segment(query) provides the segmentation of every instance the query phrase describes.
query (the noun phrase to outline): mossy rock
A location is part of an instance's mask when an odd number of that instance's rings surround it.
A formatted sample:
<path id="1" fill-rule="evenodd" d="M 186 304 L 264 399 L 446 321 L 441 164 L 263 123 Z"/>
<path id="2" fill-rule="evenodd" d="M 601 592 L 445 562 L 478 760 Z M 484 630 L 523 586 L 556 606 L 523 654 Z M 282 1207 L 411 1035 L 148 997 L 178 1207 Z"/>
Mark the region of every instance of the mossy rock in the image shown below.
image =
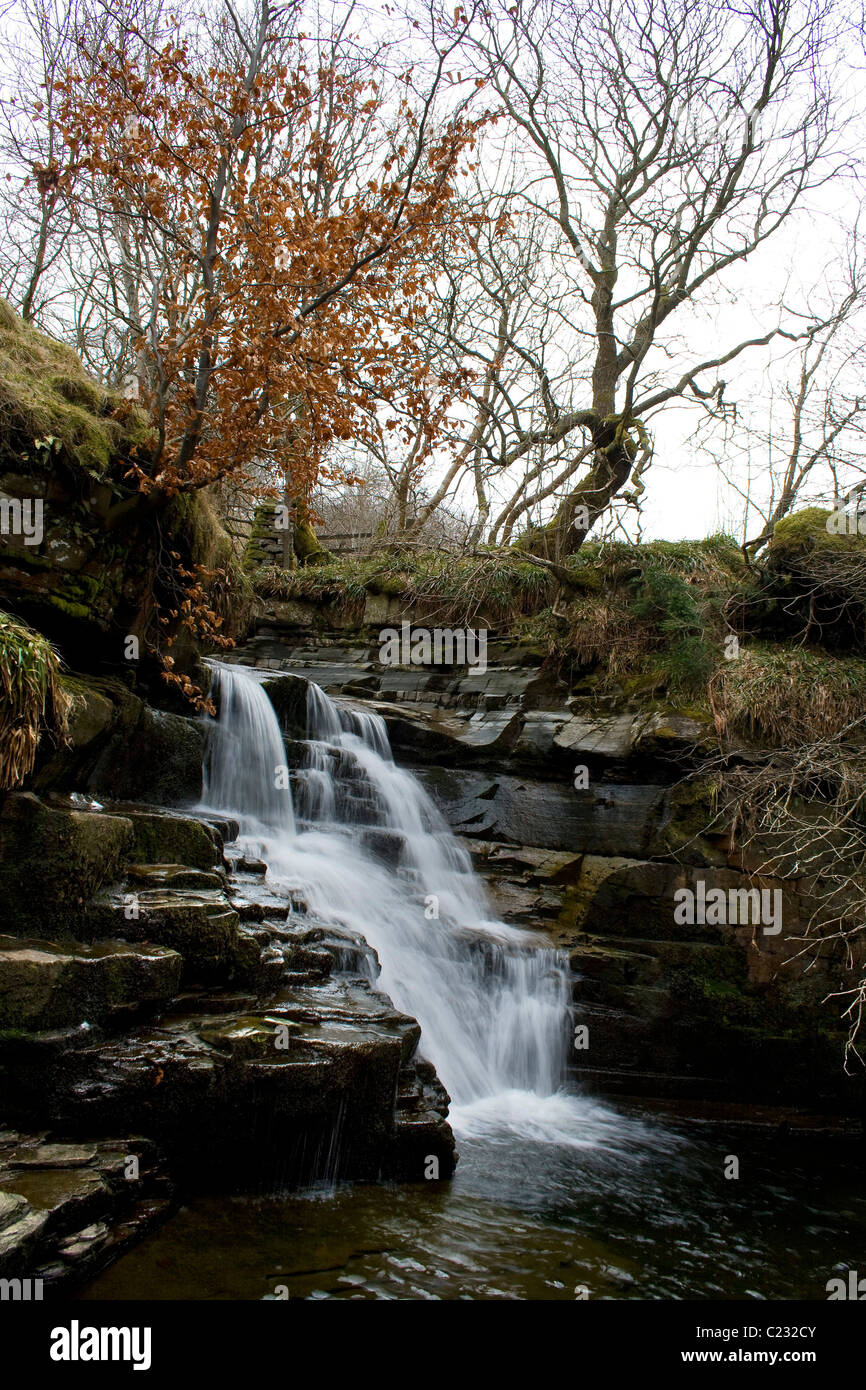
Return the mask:
<path id="1" fill-rule="evenodd" d="M 665 852 L 675 856 L 680 862 L 721 866 L 728 863 L 729 830 L 719 819 L 716 787 L 712 778 L 705 777 L 678 782 L 669 792 L 666 803 L 666 817 L 661 833 L 661 845 Z"/>
<path id="2" fill-rule="evenodd" d="M 133 844 L 132 822 L 121 816 L 52 808 L 30 793 L 16 793 L 6 797 L 0 818 L 0 896 L 4 909 L 3 919 L 6 930 L 18 935 L 44 934 L 46 928 L 52 939 L 73 936 L 79 931 L 89 902 L 101 885 L 117 877 Z"/>
<path id="3" fill-rule="evenodd" d="M 827 521 L 833 514 L 828 508 L 812 507 L 789 515 L 778 522 L 767 548 L 767 564 L 775 570 L 787 570 L 797 567 L 799 562 L 816 550 L 837 553 L 843 552 L 866 553 L 866 535 L 841 533 L 827 529 Z"/>
<path id="4" fill-rule="evenodd" d="M 208 871 L 221 862 L 222 855 L 219 837 L 211 827 L 196 819 L 157 812 L 146 812 L 130 809 L 129 817 L 133 834 L 129 858 L 135 864 L 163 865 L 172 864 Z"/>
<path id="5" fill-rule="evenodd" d="M 150 944 L 136 947 L 121 941 L 102 942 L 94 946 L 66 945 L 43 939 L 0 937 L 0 1023 L 4 1028 L 47 1029 L 98 1023 L 121 1011 L 168 1002 L 180 987 L 181 959 L 176 951 Z"/>
<path id="6" fill-rule="evenodd" d="M 143 890 L 137 895 L 140 916 L 131 922 L 122 916 L 124 934 L 132 940 L 154 941 L 179 953 L 183 960 L 183 980 L 224 978 L 232 973 L 237 953 L 239 915 L 230 907 L 221 890 Z M 119 904 L 113 899 L 112 904 L 116 920 L 120 916 Z M 103 906 L 97 903 L 97 913 Z"/>
<path id="7" fill-rule="evenodd" d="M 88 781 L 88 790 L 95 795 L 121 801 L 136 801 L 150 804 L 175 805 L 197 801 L 201 793 L 205 733 L 202 722 L 140 705 L 140 716 L 134 727 L 112 738 L 100 757 Z"/>
<path id="8" fill-rule="evenodd" d="M 5 300 L 0 299 L 0 413 L 3 423 L 0 433 L 0 456 L 30 473 L 48 473 L 55 457 L 61 452 L 65 463 L 76 472 L 97 479 L 106 476 L 114 459 L 147 440 L 149 427 L 144 415 L 129 400 L 107 391 L 86 374 L 75 350 L 42 334 L 24 322 Z"/>

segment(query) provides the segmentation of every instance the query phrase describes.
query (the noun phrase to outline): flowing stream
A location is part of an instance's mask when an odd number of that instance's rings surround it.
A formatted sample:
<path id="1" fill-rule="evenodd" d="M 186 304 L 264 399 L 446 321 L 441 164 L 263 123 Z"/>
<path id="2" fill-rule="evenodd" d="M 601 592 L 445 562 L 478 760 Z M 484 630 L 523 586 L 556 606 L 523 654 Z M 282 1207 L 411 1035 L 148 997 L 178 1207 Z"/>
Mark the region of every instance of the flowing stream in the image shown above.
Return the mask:
<path id="1" fill-rule="evenodd" d="M 415 776 L 394 764 L 384 721 L 377 714 L 336 703 L 312 683 L 308 688 L 305 757 L 295 776 L 294 806 L 279 723 L 259 673 L 242 666 L 213 665 L 219 710 L 206 757 L 204 801 L 209 808 L 233 814 L 240 822 L 242 847 L 268 864 L 268 884 L 278 892 L 302 897 L 314 917 L 360 934 L 377 953 L 382 968 L 378 983 L 400 1009 L 416 1017 L 422 1026 L 421 1052 L 433 1062 L 452 1099 L 452 1123 L 459 1133 L 517 1134 L 542 1141 L 580 1145 L 610 1139 L 615 1113 L 564 1090 L 569 1031 L 569 978 L 566 958 L 525 933 L 492 919 L 482 886 L 466 853 Z"/>
<path id="2" fill-rule="evenodd" d="M 220 716 L 210 726 L 204 800 L 241 821 L 243 849 L 268 863 L 268 890 L 303 898 L 314 916 L 362 935 L 380 956 L 379 986 L 422 1024 L 421 1051 L 432 1061 L 453 1098 L 451 1121 L 459 1137 L 460 1162 L 450 1182 L 326 1186 L 259 1198 L 198 1197 L 96 1279 L 84 1298 L 273 1298 L 278 1287 L 294 1299 L 394 1299 L 573 1300 L 577 1298 L 822 1299 L 833 1269 L 858 1266 L 866 1230 L 860 1149 L 697 1124 L 662 1123 L 652 1113 L 617 1110 L 563 1088 L 569 1019 L 567 970 L 560 955 L 490 918 L 485 896 L 465 854 L 414 777 L 394 765 L 382 719 L 330 700 L 314 685 L 308 691 L 308 740 L 291 796 L 279 723 L 257 671 L 215 664 Z M 725 1154 L 741 1157 L 743 1181 L 726 1181 Z"/>

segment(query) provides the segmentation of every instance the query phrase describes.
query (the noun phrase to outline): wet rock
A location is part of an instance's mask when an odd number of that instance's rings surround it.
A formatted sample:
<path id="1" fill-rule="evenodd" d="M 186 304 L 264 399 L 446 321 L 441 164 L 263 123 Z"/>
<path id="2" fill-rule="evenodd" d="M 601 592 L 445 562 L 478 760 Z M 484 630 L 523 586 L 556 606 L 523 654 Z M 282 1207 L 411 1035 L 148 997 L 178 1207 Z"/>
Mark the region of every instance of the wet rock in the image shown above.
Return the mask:
<path id="1" fill-rule="evenodd" d="M 116 877 L 131 848 L 133 837 L 131 822 L 124 817 L 50 807 L 30 792 L 7 795 L 0 817 L 0 899 L 3 903 L 5 930 L 22 935 L 47 929 L 53 938 L 77 935 L 89 902 L 102 884 Z"/>
<path id="2" fill-rule="evenodd" d="M 0 1274 L 16 1274 L 34 1263 L 48 1219 L 45 1213 L 34 1210 L 20 1193 L 2 1193 L 5 1203 L 0 1209 Z"/>
<path id="3" fill-rule="evenodd" d="M 579 790 L 557 783 L 506 775 L 494 777 L 444 768 L 417 773 L 454 831 L 468 836 L 554 850 L 600 854 L 633 853 L 648 849 L 657 835 L 665 807 L 664 787 L 606 783 Z"/>
<path id="4" fill-rule="evenodd" d="M 276 711 L 284 736 L 289 739 L 305 739 L 307 734 L 307 716 L 306 709 L 308 682 L 293 674 L 285 674 L 268 679 L 263 683 L 263 687 Z"/>
<path id="5" fill-rule="evenodd" d="M 122 933 L 133 941 L 152 941 L 171 948 L 182 956 L 184 981 L 229 974 L 237 939 L 238 919 L 223 890 L 155 888 L 136 891 L 132 903 L 127 893 L 116 889 L 106 890 L 95 899 L 91 909 L 91 918 L 96 928 L 109 929 L 115 934 Z"/>
<path id="6" fill-rule="evenodd" d="M 149 864 L 130 864 L 127 868 L 125 878 L 128 885 L 132 887 L 139 885 L 143 888 L 188 889 L 203 889 L 221 891 L 225 888 L 225 875 L 220 871 L 195 869 L 182 864 Z"/>
<path id="7" fill-rule="evenodd" d="M 239 871 L 260 876 L 266 876 L 268 866 L 263 860 L 242 856 L 237 863 L 237 867 Z"/>
<path id="8" fill-rule="evenodd" d="M 201 793 L 204 731 L 200 721 L 153 709 L 142 704 L 139 719 L 134 727 L 111 741 L 100 757 L 89 779 L 88 789 L 98 796 L 115 799 L 164 804 L 169 806 L 198 799 Z"/>
<path id="9" fill-rule="evenodd" d="M 396 1119 L 394 1103 L 402 1070 L 414 1056 L 420 1033 L 417 1023 L 394 1010 L 389 1000 L 359 983 L 334 985 L 324 994 L 314 988 L 283 991 L 266 1010 L 240 1015 L 167 1015 L 159 1029 L 138 1030 L 66 1056 L 55 1094 L 52 1122 L 80 1130 L 115 1133 L 134 1123 L 165 1143 L 179 1167 L 194 1170 L 197 1184 L 241 1185 L 274 1169 L 297 1177 L 315 1154 L 314 1136 L 331 1134 L 337 1172 L 356 1177 L 402 1172 L 408 1165 L 420 1177 L 423 1152 L 440 1156 L 443 1177 L 453 1169 L 453 1140 L 442 1114 L 430 1108 L 431 1101 L 442 1105 L 442 1090 L 427 1076 L 418 1094 L 418 1105 Z M 269 1142 L 264 1150 L 256 1137 L 265 1123 Z"/>
<path id="10" fill-rule="evenodd" d="M 129 858 L 134 862 L 151 865 L 176 864 L 204 870 L 212 869 L 222 859 L 222 840 L 216 828 L 200 819 L 156 810 L 130 809 L 126 813 L 132 826 L 133 840 Z"/>
<path id="11" fill-rule="evenodd" d="M 40 1136 L 12 1133 L 0 1137 L 0 1276 L 30 1280 L 29 1287 L 14 1287 L 13 1295 L 38 1299 L 90 1276 L 153 1227 L 169 1210 L 170 1186 L 153 1144 L 141 1139 L 91 1141 L 87 1143 L 47 1142 Z"/>
<path id="12" fill-rule="evenodd" d="M 166 1002 L 179 990 L 182 959 L 176 952 L 157 945 L 137 947 L 121 941 L 105 941 L 92 945 L 62 945 L 43 940 L 0 937 L 0 1028 L 48 1029 L 104 1020 L 120 1012 Z"/>

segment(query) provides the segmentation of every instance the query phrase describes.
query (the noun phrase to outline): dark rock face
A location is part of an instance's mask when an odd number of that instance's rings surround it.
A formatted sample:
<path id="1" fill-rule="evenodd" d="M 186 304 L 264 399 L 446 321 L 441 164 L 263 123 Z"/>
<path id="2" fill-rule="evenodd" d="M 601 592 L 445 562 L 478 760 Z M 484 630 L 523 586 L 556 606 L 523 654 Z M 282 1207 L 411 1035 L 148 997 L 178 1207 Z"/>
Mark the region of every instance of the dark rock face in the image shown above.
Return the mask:
<path id="1" fill-rule="evenodd" d="M 96 798 L 151 803 L 161 807 L 194 803 L 200 799 L 205 731 L 203 720 L 152 709 L 116 677 L 87 678 L 63 675 L 62 686 L 71 699 L 69 718 L 70 747 L 43 755 L 33 784 L 36 791 L 54 794 L 63 791 L 85 792 Z"/>
<path id="2" fill-rule="evenodd" d="M 302 739 L 306 736 L 307 725 L 306 706 L 308 683 L 299 677 L 288 673 L 263 682 L 263 687 L 276 711 L 285 738 L 289 740 Z"/>
<path id="3" fill-rule="evenodd" d="M 418 775 L 442 809 L 452 829 L 463 835 L 561 851 L 580 846 L 583 853 L 614 854 L 630 851 L 648 852 L 657 836 L 665 805 L 665 789 L 660 787 L 609 783 L 576 792 L 571 786 L 505 774 L 494 777 L 442 768 L 420 771 Z"/>
<path id="4" fill-rule="evenodd" d="M 0 1133 L 0 1278 L 6 1280 L 4 1298 L 16 1301 L 37 1301 L 71 1289 L 90 1278 L 151 1229 L 170 1211 L 171 1187 L 154 1145 L 143 1138 L 118 1141 L 47 1142 L 44 1135 L 29 1136 L 6 1130 Z"/>
<path id="5" fill-rule="evenodd" d="M 169 806 L 197 800 L 201 794 L 204 730 L 201 722 L 143 706 L 139 720 L 129 732 L 122 735 L 122 742 L 111 740 L 101 755 L 88 780 L 88 791 L 98 797 L 156 803 Z"/>
<path id="6" fill-rule="evenodd" d="M 148 943 L 138 948 L 124 941 L 103 941 L 93 947 L 74 942 L 63 947 L 43 940 L 0 937 L 0 1027 L 39 1030 L 105 1021 L 128 1009 L 131 1000 L 141 1004 L 166 1003 L 179 990 L 182 959 L 176 951 Z"/>
<path id="7" fill-rule="evenodd" d="M 329 693 L 378 710 L 385 718 L 397 758 L 414 767 L 454 831 L 464 838 L 500 916 L 568 949 L 575 973 L 574 1026 L 589 1029 L 572 1055 L 575 1075 L 593 1088 L 614 1094 L 684 1100 L 734 1100 L 862 1114 L 864 1105 L 862 1076 L 844 1074 L 844 1003 L 829 997 L 851 985 L 851 974 L 835 951 L 800 955 L 818 883 L 797 880 L 794 865 L 773 860 L 773 845 L 758 845 L 746 860 L 728 831 L 706 833 L 713 814 L 706 786 L 683 780 L 713 732 L 706 715 L 620 695 L 603 701 L 579 686 L 573 692 L 547 674 L 541 653 L 506 639 L 488 639 L 489 670 L 381 667 L 373 621 L 397 626 L 405 615 L 397 610 L 365 615 L 366 628 L 330 633 L 275 605 L 239 658 L 272 671 L 291 670 L 315 680 Z M 676 923 L 674 893 L 699 884 L 738 891 L 757 886 L 782 892 L 784 929 L 768 936 L 748 921 L 721 927 Z M 766 861 L 778 876 L 754 878 Z"/>

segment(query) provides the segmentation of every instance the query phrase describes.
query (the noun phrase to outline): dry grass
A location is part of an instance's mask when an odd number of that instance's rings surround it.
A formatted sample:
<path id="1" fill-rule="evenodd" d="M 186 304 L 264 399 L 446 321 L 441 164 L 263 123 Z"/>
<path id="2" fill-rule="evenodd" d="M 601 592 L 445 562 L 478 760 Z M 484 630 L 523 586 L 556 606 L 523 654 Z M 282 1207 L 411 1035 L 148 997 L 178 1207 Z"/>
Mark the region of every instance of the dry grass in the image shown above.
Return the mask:
<path id="1" fill-rule="evenodd" d="M 822 649 L 754 644 L 742 649 L 739 660 L 729 663 L 716 677 L 714 699 L 726 728 L 757 737 L 773 747 L 792 746 L 839 734 L 862 714 L 866 705 L 866 660 L 856 657 L 830 657 Z"/>
<path id="2" fill-rule="evenodd" d="M 71 698 L 60 688 L 58 657 L 46 639 L 0 611 L 0 789 L 7 790 L 21 785 L 34 766 L 40 738 L 44 732 L 60 741 L 66 740 L 66 719 Z"/>

